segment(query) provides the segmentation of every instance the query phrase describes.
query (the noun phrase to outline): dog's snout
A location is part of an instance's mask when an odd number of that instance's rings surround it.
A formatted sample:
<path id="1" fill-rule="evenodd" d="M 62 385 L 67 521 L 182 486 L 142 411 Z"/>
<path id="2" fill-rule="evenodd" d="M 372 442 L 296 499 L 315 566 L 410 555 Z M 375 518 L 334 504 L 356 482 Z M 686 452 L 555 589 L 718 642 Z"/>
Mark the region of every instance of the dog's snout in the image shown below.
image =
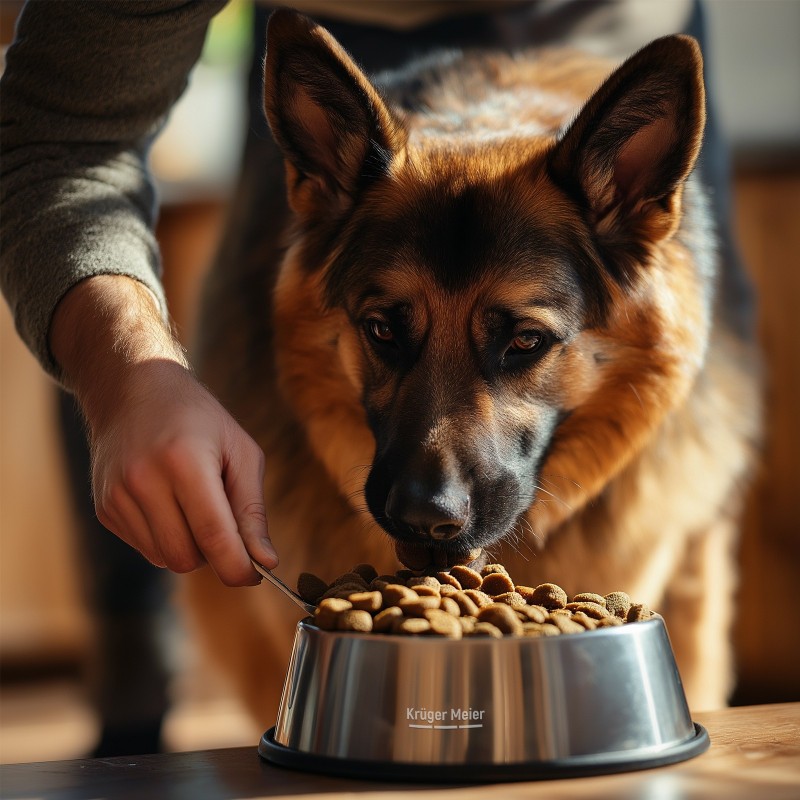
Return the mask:
<path id="1" fill-rule="evenodd" d="M 419 536 L 431 538 L 438 541 L 448 541 L 458 536 L 468 521 L 470 506 L 469 494 L 461 486 L 446 486 L 434 492 L 420 480 L 395 481 L 387 499 L 386 510 L 387 516 L 396 524 L 409 528 Z"/>

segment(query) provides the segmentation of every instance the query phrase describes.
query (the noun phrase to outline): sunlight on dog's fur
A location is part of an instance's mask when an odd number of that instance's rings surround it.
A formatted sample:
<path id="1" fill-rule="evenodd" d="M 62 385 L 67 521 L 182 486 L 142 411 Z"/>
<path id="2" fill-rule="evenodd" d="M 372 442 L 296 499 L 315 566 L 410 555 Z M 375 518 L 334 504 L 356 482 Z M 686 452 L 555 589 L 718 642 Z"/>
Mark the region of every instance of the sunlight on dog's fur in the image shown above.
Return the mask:
<path id="1" fill-rule="evenodd" d="M 414 542 L 456 559 L 481 545 L 524 585 L 555 581 L 569 592 L 625 590 L 665 616 L 691 707 L 722 706 L 732 686 L 731 629 L 737 523 L 758 437 L 758 397 L 750 348 L 715 304 L 716 251 L 703 196 L 691 174 L 703 138 L 704 110 L 701 57 L 695 40 L 677 35 L 655 41 L 618 68 L 600 59 L 562 50 L 506 54 L 449 52 L 369 80 L 325 30 L 290 10 L 271 17 L 265 71 L 265 109 L 285 165 L 274 158 L 243 178 L 242 203 L 206 292 L 198 353 L 201 376 L 265 450 L 267 518 L 282 561 L 277 573 L 291 584 L 303 570 L 331 578 L 364 561 L 384 572 L 397 568 L 393 542 Z M 265 727 L 274 719 L 297 617 L 283 598 L 264 589 L 228 590 L 207 571 L 189 577 L 189 595 L 201 633 L 235 682 L 248 707 Z M 285 166 L 285 193 L 277 178 Z"/>

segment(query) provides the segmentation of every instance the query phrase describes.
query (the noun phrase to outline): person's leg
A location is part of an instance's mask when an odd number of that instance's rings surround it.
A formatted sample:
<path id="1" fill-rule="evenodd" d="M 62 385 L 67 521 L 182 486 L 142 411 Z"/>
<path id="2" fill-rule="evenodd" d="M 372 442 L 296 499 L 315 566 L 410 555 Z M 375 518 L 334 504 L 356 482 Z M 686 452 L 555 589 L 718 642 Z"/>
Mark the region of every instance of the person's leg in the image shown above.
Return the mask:
<path id="1" fill-rule="evenodd" d="M 139 554 L 102 526 L 97 519 L 91 497 L 89 452 L 82 420 L 72 396 L 62 391 L 58 402 L 70 483 L 78 518 L 79 554 L 82 561 L 85 595 L 93 630 L 93 645 L 89 665 L 91 698 L 101 726 L 100 736 L 92 755 L 102 757 L 159 752 L 161 745 L 161 727 L 168 705 L 168 686 L 169 678 L 167 637 L 173 624 L 169 602 L 171 581 L 169 573 L 150 564 Z"/>

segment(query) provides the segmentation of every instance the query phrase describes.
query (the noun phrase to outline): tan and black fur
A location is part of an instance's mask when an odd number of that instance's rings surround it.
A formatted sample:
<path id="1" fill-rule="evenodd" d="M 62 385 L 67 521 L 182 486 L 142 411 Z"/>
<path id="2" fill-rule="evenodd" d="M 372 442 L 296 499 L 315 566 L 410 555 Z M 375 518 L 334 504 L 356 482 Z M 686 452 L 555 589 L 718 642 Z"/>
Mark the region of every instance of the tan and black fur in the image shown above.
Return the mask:
<path id="1" fill-rule="evenodd" d="M 701 57 L 695 41 L 679 35 L 658 40 L 617 68 L 598 58 L 560 50 L 504 54 L 447 54 L 370 81 L 325 30 L 291 11 L 279 11 L 270 20 L 265 71 L 265 110 L 282 155 L 243 177 L 247 207 L 233 209 L 237 222 L 208 285 L 198 354 L 201 376 L 263 447 L 267 461 L 265 490 L 270 530 L 281 557 L 279 572 L 290 583 L 304 570 L 332 579 L 360 561 L 394 570 L 394 541 L 415 542 L 454 559 L 481 545 L 522 583 L 559 582 L 568 592 L 625 590 L 665 615 L 690 702 L 695 709 L 722 705 L 732 685 L 729 627 L 734 603 L 736 525 L 758 435 L 758 400 L 749 345 L 726 327 L 715 303 L 716 255 L 705 204 L 691 174 L 703 136 L 704 110 Z M 202 631 L 261 724 L 273 720 L 297 617 L 283 599 L 262 589 L 232 591 L 203 573 L 191 576 L 188 592 Z M 285 168 L 287 203 L 253 187 L 276 181 Z"/>

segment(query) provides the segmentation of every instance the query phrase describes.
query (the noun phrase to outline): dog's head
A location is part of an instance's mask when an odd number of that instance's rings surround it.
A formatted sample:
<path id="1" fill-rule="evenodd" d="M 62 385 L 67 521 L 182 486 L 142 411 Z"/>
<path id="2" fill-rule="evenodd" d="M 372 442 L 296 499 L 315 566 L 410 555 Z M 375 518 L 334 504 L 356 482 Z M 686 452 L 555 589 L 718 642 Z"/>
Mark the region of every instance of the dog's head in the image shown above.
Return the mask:
<path id="1" fill-rule="evenodd" d="M 424 107 L 401 112 L 391 106 L 326 31 L 294 12 L 280 11 L 270 19 L 265 75 L 265 107 L 274 135 L 285 156 L 289 200 L 296 226 L 275 294 L 280 379 L 316 451 L 345 492 L 352 490 L 353 466 L 370 464 L 363 490 L 370 513 L 393 538 L 459 554 L 500 540 L 531 509 L 540 509 L 537 524 L 548 527 L 597 494 L 687 390 L 701 362 L 708 321 L 708 298 L 690 247 L 676 240 L 684 183 L 697 157 L 704 119 L 700 56 L 696 43 L 685 37 L 667 37 L 643 49 L 612 74 L 561 133 L 556 125 L 539 135 L 518 134 L 511 119 L 505 136 L 474 136 L 438 130 Z"/>

